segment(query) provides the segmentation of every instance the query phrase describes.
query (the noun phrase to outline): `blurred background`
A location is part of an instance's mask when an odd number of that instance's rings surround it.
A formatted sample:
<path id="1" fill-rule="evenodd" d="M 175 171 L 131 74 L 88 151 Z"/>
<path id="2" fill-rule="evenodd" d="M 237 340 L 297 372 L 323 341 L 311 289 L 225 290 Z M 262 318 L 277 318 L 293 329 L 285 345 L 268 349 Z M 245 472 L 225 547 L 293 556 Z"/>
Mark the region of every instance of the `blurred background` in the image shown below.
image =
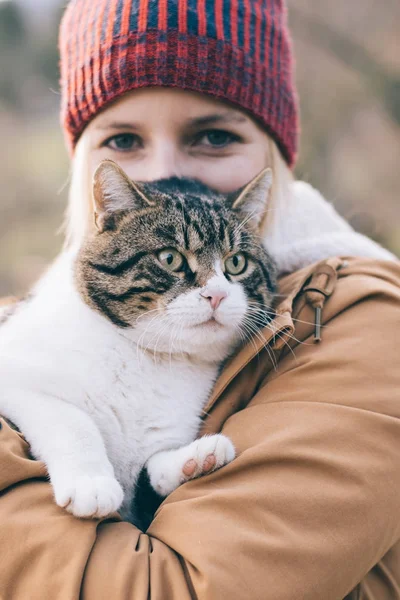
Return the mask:
<path id="1" fill-rule="evenodd" d="M 318 187 L 356 229 L 369 235 L 400 255 L 400 6 L 398 0 L 320 0 L 288 0 L 290 24 L 293 33 L 297 67 L 297 82 L 301 101 L 302 129 L 300 158 L 295 174 Z M 67 0 L 0 0 L 0 295 L 23 294 L 62 247 L 62 234 L 58 234 L 66 204 L 68 161 L 58 121 L 59 110 L 57 28 Z"/>

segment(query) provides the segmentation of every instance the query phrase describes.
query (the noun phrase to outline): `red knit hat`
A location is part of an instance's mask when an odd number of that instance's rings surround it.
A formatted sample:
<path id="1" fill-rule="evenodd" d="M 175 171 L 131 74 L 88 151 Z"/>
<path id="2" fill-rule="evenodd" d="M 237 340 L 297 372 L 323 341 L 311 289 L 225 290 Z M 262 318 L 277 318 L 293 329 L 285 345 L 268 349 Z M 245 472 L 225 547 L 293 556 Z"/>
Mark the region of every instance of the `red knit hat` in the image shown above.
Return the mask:
<path id="1" fill-rule="evenodd" d="M 296 154 L 298 133 L 297 101 L 292 79 L 292 61 L 289 35 L 286 22 L 286 9 L 282 0 L 72 0 L 65 13 L 60 32 L 62 106 L 62 122 L 71 151 L 83 130 L 93 117 L 110 102 L 130 90 L 153 86 L 175 87 L 200 92 L 228 101 L 245 110 L 258 120 L 275 140 L 289 165 L 294 164 Z"/>

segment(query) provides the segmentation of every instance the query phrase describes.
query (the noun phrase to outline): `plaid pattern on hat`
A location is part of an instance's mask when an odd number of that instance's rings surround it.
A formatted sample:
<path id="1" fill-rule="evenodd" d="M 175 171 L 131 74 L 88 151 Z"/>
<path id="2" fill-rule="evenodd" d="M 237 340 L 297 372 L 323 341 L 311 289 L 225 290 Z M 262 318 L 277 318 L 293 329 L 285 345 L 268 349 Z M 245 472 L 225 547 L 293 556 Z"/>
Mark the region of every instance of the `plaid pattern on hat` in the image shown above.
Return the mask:
<path id="1" fill-rule="evenodd" d="M 60 31 L 62 108 L 62 122 L 71 151 L 85 127 L 95 115 L 109 103 L 128 91 L 143 87 L 158 86 L 181 88 L 207 94 L 219 99 L 228 101 L 251 114 L 272 136 L 290 166 L 294 165 L 298 135 L 297 99 L 292 80 L 292 60 L 284 0 L 72 0 L 65 12 Z"/>

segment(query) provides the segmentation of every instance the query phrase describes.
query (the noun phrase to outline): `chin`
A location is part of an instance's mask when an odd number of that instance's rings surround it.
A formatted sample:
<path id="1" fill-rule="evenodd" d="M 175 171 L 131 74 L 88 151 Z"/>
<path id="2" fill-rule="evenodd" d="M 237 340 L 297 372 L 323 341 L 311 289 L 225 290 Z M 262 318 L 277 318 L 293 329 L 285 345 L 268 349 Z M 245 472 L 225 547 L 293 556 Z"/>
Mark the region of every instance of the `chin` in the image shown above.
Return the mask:
<path id="1" fill-rule="evenodd" d="M 139 322 L 138 326 L 131 330 L 129 337 L 143 348 L 151 352 L 164 353 L 177 356 L 184 354 L 191 356 L 196 359 L 210 363 L 220 362 L 226 359 L 240 344 L 241 337 L 239 331 L 240 320 L 237 315 L 219 315 L 214 318 L 212 314 L 203 312 L 200 316 L 192 313 L 186 318 L 179 321 L 179 333 L 176 329 L 176 319 L 171 320 L 169 326 L 160 333 L 160 328 L 165 327 L 165 321 L 160 323 L 150 317 Z"/>
<path id="2" fill-rule="evenodd" d="M 231 326 L 223 325 L 216 321 L 211 323 L 207 322 L 203 324 L 199 324 L 182 331 L 180 342 L 178 342 L 185 350 L 189 354 L 197 357 L 208 362 L 218 362 L 227 358 L 240 343 L 240 336 L 237 330 Z"/>

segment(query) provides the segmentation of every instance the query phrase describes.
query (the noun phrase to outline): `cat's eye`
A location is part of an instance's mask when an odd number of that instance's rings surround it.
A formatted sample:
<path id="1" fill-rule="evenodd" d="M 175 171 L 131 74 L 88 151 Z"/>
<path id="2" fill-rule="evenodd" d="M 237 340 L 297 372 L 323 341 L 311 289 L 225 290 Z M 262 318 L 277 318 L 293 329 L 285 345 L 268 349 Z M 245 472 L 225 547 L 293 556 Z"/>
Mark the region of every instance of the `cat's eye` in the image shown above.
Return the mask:
<path id="1" fill-rule="evenodd" d="M 183 266 L 185 260 L 181 253 L 176 250 L 172 248 L 167 248 L 162 250 L 157 253 L 157 257 L 162 266 L 171 271 L 176 272 L 181 270 Z"/>
<path id="2" fill-rule="evenodd" d="M 247 260 L 243 253 L 237 253 L 226 259 L 225 264 L 225 268 L 228 273 L 232 275 L 238 275 L 244 272 L 247 267 Z"/>

